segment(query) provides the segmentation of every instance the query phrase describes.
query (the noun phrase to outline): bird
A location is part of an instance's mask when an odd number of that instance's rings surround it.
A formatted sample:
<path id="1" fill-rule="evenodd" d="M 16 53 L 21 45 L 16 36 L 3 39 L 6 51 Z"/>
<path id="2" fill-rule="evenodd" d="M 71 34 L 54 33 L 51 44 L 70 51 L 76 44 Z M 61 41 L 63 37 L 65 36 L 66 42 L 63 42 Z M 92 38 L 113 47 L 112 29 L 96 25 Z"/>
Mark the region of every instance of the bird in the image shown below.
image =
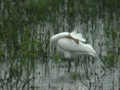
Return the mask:
<path id="1" fill-rule="evenodd" d="M 84 38 L 83 37 L 81 33 L 77 33 L 77 31 L 73 31 L 71 32 L 63 32 L 56 34 L 52 36 L 51 35 L 50 41 L 50 45 L 53 46 L 53 44 L 57 47 L 57 51 L 60 53 L 63 53 L 65 58 L 72 59 L 70 58 L 75 57 L 81 55 L 89 55 L 93 57 L 96 57 L 97 55 L 95 49 L 90 44 L 86 43 L 86 39 Z M 70 59 L 69 62 L 69 68 L 71 67 L 70 63 Z M 69 69 L 68 72 L 70 71 Z"/>

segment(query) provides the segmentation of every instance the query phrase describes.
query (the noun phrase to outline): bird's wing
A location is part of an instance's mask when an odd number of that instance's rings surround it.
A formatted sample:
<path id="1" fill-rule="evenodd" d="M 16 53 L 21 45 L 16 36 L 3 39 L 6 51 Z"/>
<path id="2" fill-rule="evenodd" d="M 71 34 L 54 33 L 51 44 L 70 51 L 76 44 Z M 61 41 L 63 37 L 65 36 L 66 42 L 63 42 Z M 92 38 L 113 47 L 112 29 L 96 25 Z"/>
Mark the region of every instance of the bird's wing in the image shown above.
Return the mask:
<path id="1" fill-rule="evenodd" d="M 76 33 L 78 32 L 74 31 L 69 34 L 74 38 L 80 40 L 78 41 L 86 42 L 86 41 L 85 37 L 84 39 L 81 33 Z"/>
<path id="2" fill-rule="evenodd" d="M 74 40 L 66 38 L 63 38 L 59 39 L 57 43 L 58 43 L 58 46 L 66 51 L 71 51 L 76 52 L 82 50 L 83 47 L 86 48 L 84 46 L 82 47 L 79 46 L 79 44 L 75 43 Z"/>
<path id="3" fill-rule="evenodd" d="M 75 43 L 72 39 L 64 38 L 60 39 L 59 39 L 57 43 L 59 47 L 65 51 L 77 53 L 75 54 L 89 54 L 93 56 L 97 54 L 96 53 L 92 46 L 89 44 L 85 44 L 81 42 L 78 43 L 80 44 Z"/>

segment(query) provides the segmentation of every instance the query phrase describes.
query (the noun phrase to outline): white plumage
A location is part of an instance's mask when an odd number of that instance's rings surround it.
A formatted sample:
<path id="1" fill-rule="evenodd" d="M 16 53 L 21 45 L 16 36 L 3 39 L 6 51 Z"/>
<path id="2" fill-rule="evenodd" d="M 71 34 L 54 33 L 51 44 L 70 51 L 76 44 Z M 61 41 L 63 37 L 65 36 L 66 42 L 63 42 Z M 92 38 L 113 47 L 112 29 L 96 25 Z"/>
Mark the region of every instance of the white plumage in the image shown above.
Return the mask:
<path id="1" fill-rule="evenodd" d="M 78 32 L 74 31 L 71 33 L 69 34 L 74 38 L 79 40 L 83 42 L 87 42 L 86 41 L 85 37 L 84 39 L 81 33 L 76 33 Z"/>
<path id="2" fill-rule="evenodd" d="M 96 53 L 92 46 L 89 44 L 84 43 L 86 42 L 86 39 L 82 37 L 82 34 L 80 33 L 78 33 L 74 31 L 70 33 L 68 32 L 64 32 L 54 35 L 50 38 L 50 42 L 51 44 L 55 44 L 58 49 L 58 51 L 64 53 L 64 55 L 66 58 L 70 58 L 76 56 L 76 55 L 85 54 L 90 55 L 94 57 L 96 56 Z"/>

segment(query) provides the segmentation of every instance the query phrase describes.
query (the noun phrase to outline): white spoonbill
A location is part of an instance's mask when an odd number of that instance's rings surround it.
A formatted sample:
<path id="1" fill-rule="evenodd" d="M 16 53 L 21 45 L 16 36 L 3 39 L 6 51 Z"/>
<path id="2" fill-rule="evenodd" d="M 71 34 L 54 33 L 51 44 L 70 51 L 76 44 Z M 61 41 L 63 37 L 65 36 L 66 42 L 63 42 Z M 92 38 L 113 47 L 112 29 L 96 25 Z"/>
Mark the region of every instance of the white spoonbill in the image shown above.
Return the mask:
<path id="1" fill-rule="evenodd" d="M 73 57 L 77 56 L 81 54 L 85 54 L 90 55 L 94 57 L 98 56 L 96 54 L 96 52 L 90 44 L 88 44 L 84 43 L 87 41 L 83 38 L 81 33 L 76 33 L 78 32 L 74 31 L 70 33 L 68 32 L 64 32 L 54 35 L 50 38 L 50 42 L 51 46 L 52 44 L 56 44 L 55 45 L 57 48 L 58 52 L 60 52 L 64 53 L 65 58 L 69 58 L 69 59 Z"/>

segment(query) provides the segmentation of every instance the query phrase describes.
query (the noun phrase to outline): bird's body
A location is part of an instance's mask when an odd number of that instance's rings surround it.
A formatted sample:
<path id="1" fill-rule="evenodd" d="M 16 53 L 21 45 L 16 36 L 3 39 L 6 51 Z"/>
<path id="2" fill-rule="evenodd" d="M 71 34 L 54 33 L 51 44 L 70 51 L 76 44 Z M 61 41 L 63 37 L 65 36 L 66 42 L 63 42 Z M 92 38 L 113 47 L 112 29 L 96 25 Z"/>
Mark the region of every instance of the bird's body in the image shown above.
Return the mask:
<path id="1" fill-rule="evenodd" d="M 98 58 L 98 57 L 96 53 L 96 52 L 90 44 L 86 44 L 86 39 L 82 37 L 82 34 L 80 33 L 78 33 L 74 31 L 70 33 L 68 32 L 64 32 L 54 35 L 50 38 L 50 44 L 52 44 L 56 45 L 57 49 L 59 53 L 63 53 L 65 57 L 66 58 L 70 59 L 68 61 L 68 72 L 70 72 L 71 64 L 71 58 L 74 57 L 85 54 L 88 55 L 92 56 L 96 58 Z M 101 62 L 99 58 L 97 62 L 99 63 Z"/>
<path id="2" fill-rule="evenodd" d="M 72 32 L 72 33 L 67 32 L 63 32 L 58 34 L 57 34 L 51 37 L 51 43 L 56 43 L 56 45 L 58 49 L 58 51 L 64 53 L 64 55 L 66 58 L 70 58 L 81 54 L 85 54 L 93 56 L 96 56 L 96 52 L 95 51 L 90 44 L 86 44 L 85 41 L 87 41 L 83 38 L 81 33 Z"/>

